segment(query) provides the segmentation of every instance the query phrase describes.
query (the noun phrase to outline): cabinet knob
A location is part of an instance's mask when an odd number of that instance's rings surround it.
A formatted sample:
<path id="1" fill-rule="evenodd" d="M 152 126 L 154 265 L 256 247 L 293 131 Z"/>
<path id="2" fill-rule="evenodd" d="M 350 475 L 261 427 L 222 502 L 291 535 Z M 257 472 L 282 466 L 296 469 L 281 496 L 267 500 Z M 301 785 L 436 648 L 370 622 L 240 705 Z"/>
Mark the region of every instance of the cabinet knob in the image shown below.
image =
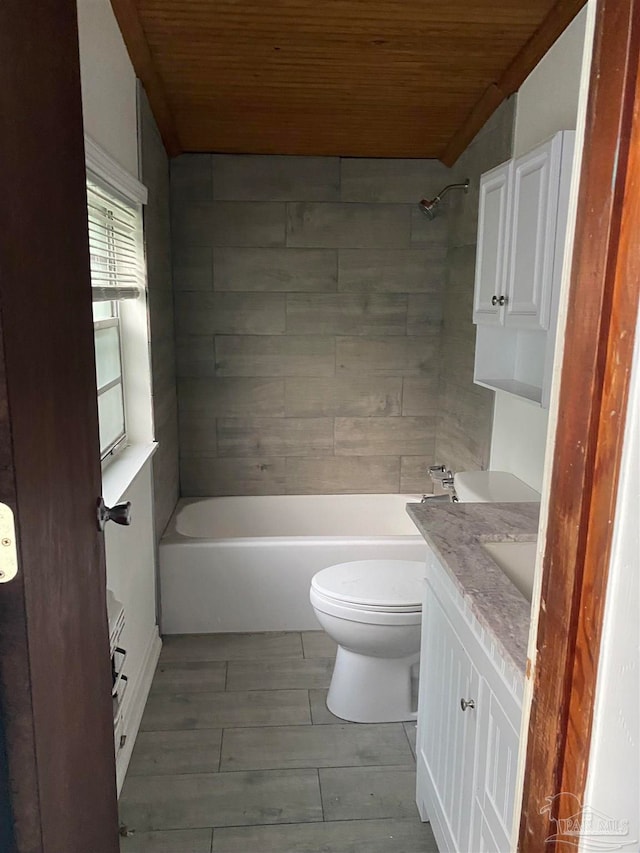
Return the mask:
<path id="1" fill-rule="evenodd" d="M 507 298 L 505 295 L 501 295 L 498 300 L 498 304 L 501 306 L 504 306 L 507 302 Z"/>
<path id="2" fill-rule="evenodd" d="M 467 700 L 461 698 L 460 703 L 461 710 L 464 712 L 468 708 L 475 709 L 475 703 L 473 699 Z"/>
<path id="3" fill-rule="evenodd" d="M 493 295 L 491 299 L 491 303 L 494 307 L 495 306 L 498 304 L 498 299 L 497 295 Z"/>

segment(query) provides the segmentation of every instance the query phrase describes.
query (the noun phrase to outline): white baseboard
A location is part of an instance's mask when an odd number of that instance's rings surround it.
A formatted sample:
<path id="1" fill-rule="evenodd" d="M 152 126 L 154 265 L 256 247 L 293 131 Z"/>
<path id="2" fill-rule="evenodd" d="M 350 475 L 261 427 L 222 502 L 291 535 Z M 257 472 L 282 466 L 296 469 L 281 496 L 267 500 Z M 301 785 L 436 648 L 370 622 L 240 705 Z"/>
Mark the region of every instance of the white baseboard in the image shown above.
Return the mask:
<path id="1" fill-rule="evenodd" d="M 131 675 L 128 687 L 123 710 L 123 731 L 126 735 L 125 745 L 117 752 L 116 765 L 117 791 L 119 797 L 126 774 L 135 743 L 147 699 L 160 653 L 162 644 L 158 631 L 158 626 L 154 626 L 150 636 L 141 667 L 135 676 Z"/>

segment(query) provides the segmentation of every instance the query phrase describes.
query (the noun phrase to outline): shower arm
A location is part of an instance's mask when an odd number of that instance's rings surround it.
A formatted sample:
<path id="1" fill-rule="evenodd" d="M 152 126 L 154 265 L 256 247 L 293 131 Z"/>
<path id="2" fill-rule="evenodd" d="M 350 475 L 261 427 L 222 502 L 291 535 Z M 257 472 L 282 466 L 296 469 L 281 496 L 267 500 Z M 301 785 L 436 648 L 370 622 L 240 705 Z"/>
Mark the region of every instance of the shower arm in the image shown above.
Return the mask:
<path id="1" fill-rule="evenodd" d="M 470 182 L 468 178 L 465 182 L 459 183 L 450 184 L 444 187 L 435 197 L 431 202 L 440 202 L 442 199 L 450 190 L 459 188 L 464 189 L 464 193 L 468 192 Z"/>

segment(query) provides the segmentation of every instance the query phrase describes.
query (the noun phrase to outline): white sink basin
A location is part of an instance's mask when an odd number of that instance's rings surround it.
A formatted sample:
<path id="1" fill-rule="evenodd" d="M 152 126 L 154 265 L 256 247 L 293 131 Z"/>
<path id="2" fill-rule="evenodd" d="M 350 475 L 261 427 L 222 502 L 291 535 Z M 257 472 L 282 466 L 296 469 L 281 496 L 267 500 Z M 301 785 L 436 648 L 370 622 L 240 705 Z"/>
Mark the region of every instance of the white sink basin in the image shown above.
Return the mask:
<path id="1" fill-rule="evenodd" d="M 535 567 L 537 546 L 535 541 L 516 542 L 508 541 L 494 542 L 482 543 L 482 546 L 528 601 L 531 602 Z"/>

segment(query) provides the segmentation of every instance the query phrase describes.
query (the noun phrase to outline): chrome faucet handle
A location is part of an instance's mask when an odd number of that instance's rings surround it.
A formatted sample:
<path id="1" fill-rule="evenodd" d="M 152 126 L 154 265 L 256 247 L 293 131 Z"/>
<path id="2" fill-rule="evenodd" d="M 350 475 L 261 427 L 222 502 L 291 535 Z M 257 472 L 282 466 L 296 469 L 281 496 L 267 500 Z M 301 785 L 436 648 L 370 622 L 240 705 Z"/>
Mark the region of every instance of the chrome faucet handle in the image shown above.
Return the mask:
<path id="1" fill-rule="evenodd" d="M 454 486 L 454 480 L 453 476 L 448 476 L 442 479 L 441 484 L 443 488 L 449 490 L 453 490 Z M 452 472 L 448 472 L 449 474 Z"/>
<path id="2" fill-rule="evenodd" d="M 444 464 L 440 464 L 442 465 L 434 465 L 428 466 L 428 471 L 429 475 L 432 475 L 441 472 L 445 472 L 445 468 Z"/>

